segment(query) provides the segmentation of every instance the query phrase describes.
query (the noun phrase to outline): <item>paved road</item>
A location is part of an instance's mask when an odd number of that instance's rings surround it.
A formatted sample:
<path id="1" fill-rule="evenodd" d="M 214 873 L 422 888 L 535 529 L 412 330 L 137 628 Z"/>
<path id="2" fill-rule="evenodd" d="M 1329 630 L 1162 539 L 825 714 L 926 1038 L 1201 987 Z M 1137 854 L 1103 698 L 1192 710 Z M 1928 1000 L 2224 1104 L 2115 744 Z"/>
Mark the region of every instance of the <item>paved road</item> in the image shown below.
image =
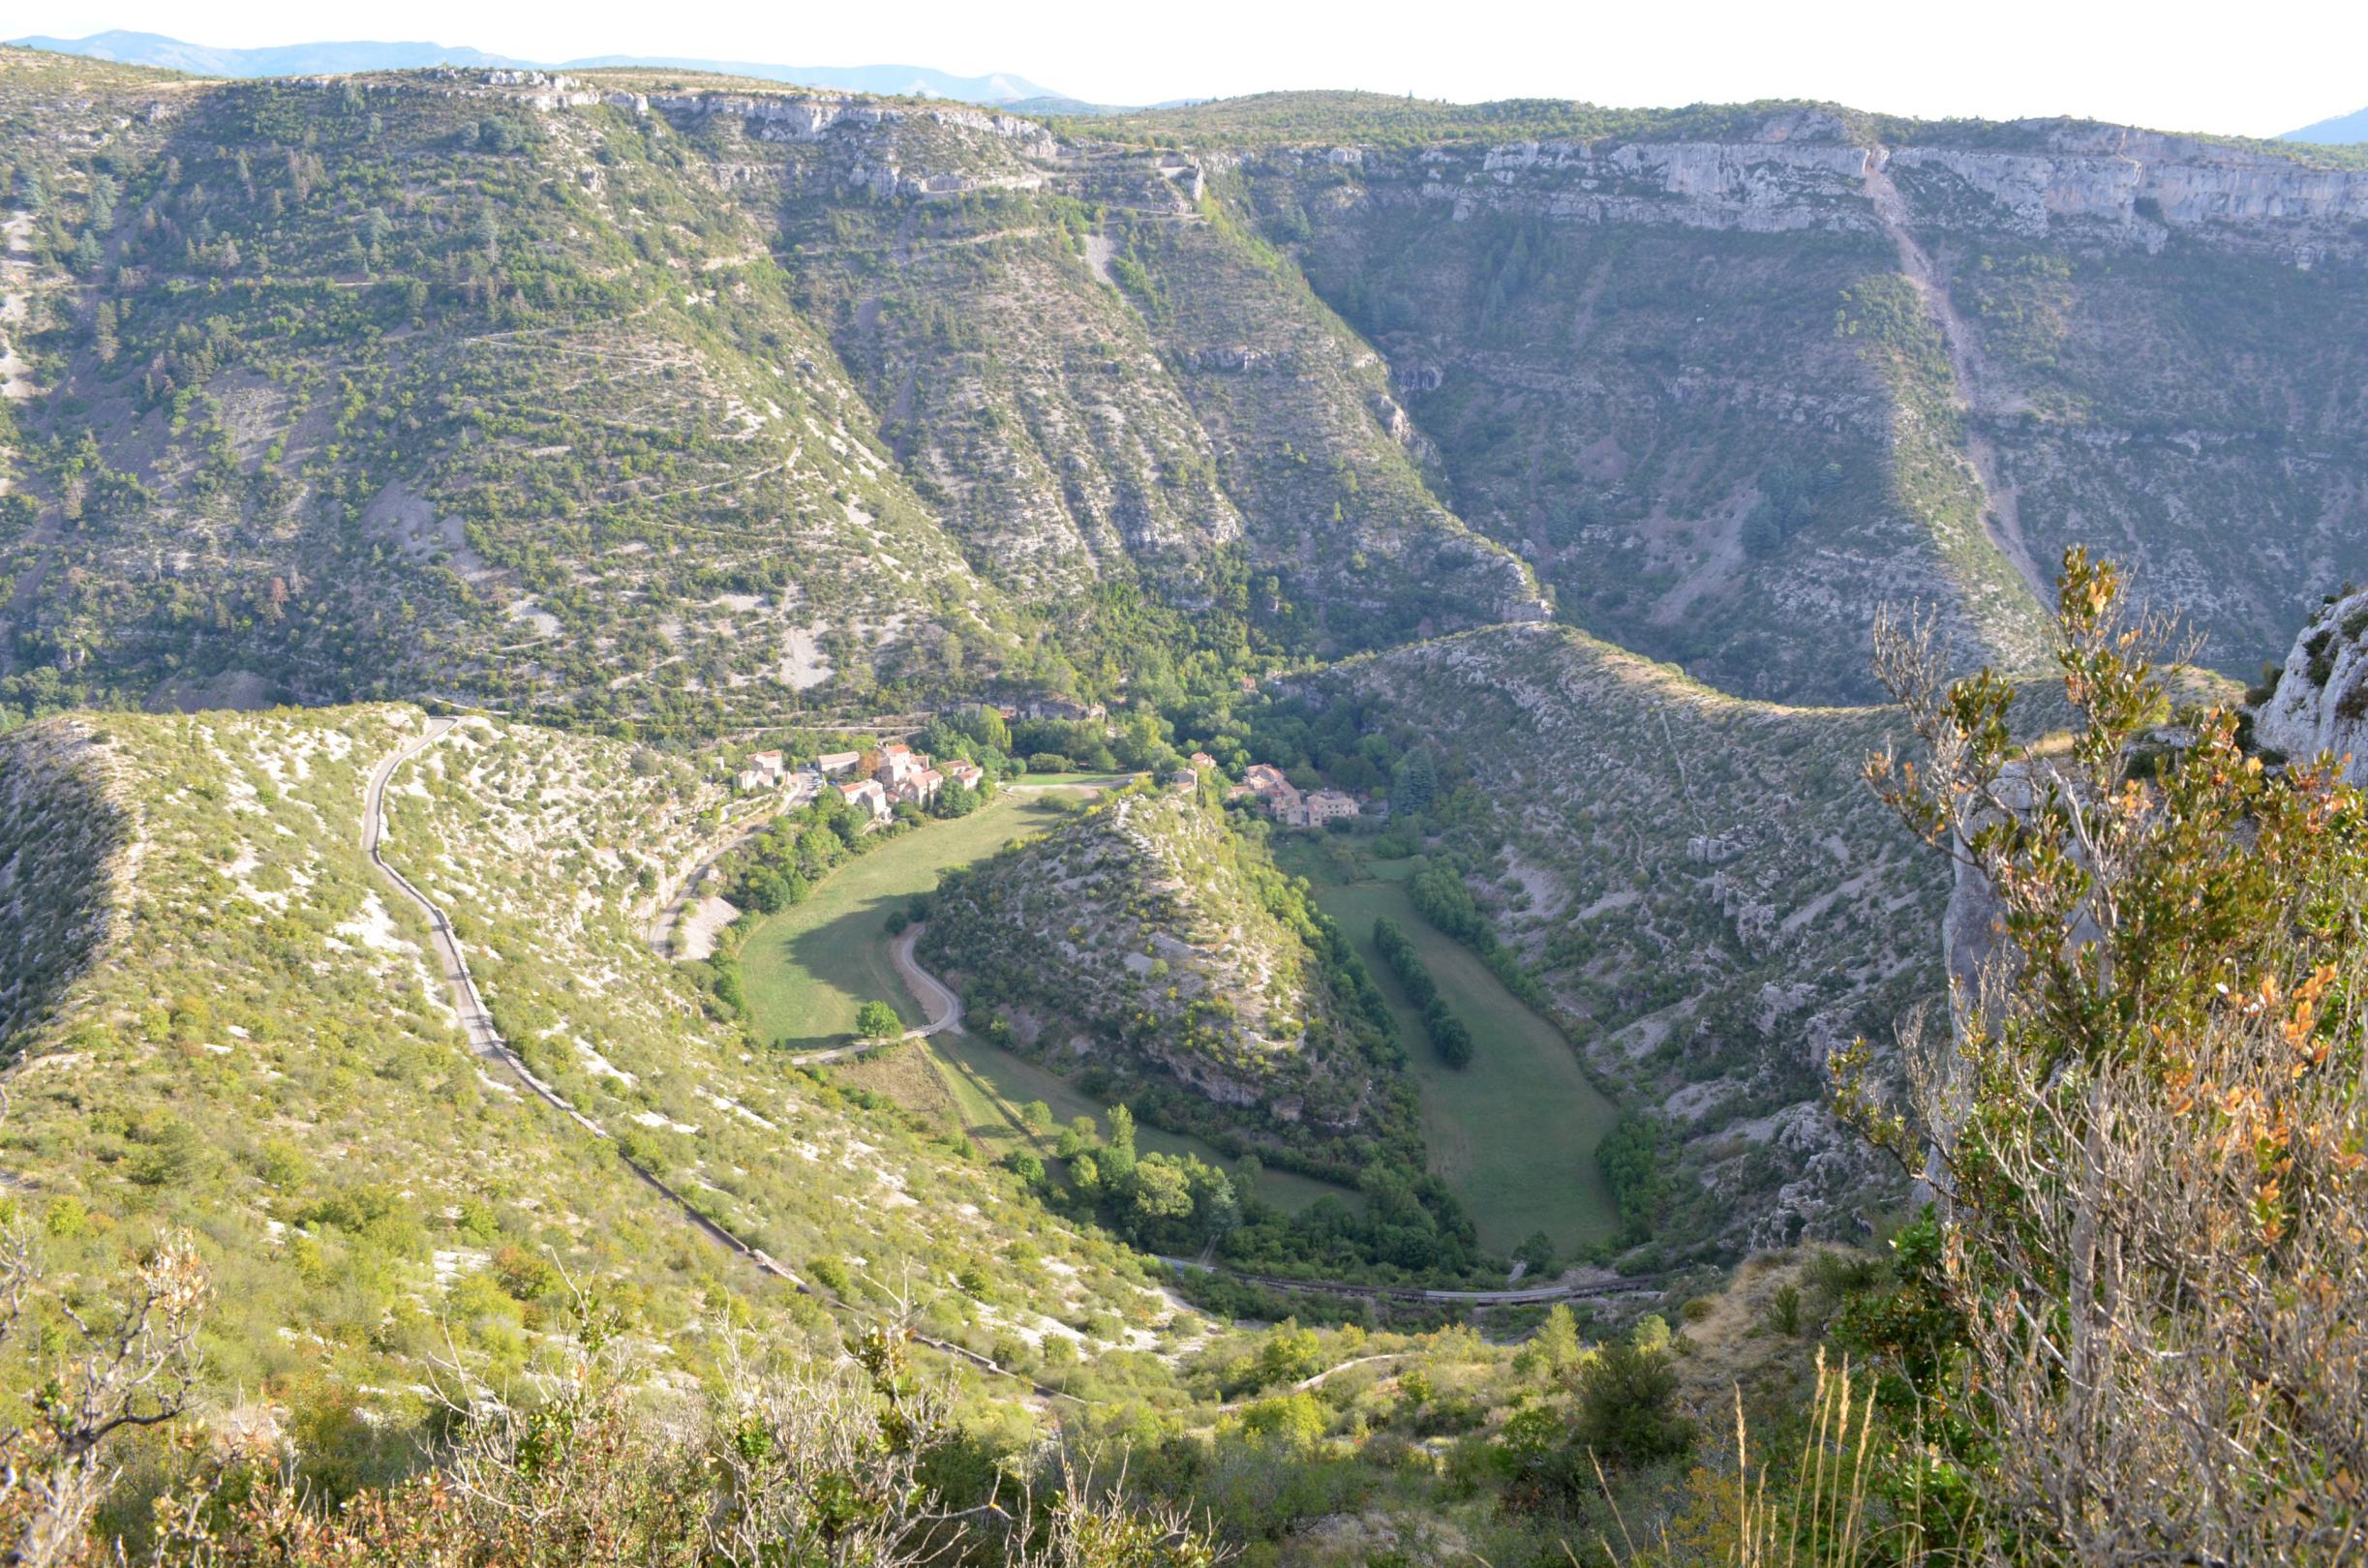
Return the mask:
<path id="1" fill-rule="evenodd" d="M 963 1007 L 959 996 L 918 963 L 914 949 L 926 922 L 911 924 L 890 944 L 893 964 L 930 1021 L 897 1036 L 898 1040 L 916 1040 L 963 1027 Z M 785 1059 L 795 1066 L 818 1065 L 849 1058 L 880 1047 L 886 1041 L 868 1040 L 838 1047 L 791 1055 Z"/>
<path id="2" fill-rule="evenodd" d="M 454 1009 L 459 1015 L 472 1051 L 483 1059 L 501 1063 L 531 1091 L 594 1137 L 610 1144 L 630 1171 L 706 1237 L 795 1289 L 860 1316 L 863 1312 L 806 1282 L 706 1215 L 658 1176 L 624 1152 L 599 1124 L 576 1108 L 551 1086 L 539 1079 L 501 1039 L 469 971 L 464 952 L 444 912 L 384 859 L 381 850 L 385 832 L 384 796 L 387 785 L 401 766 L 443 739 L 455 727 L 452 719 L 432 720 L 421 738 L 384 759 L 374 769 L 366 788 L 363 832 L 364 853 L 390 884 L 427 917 Z M 993 1373 L 1024 1384 L 1038 1395 L 1079 1402 L 1094 1402 L 1037 1382 L 963 1346 L 907 1330 L 910 1338 Z M 959 1005 L 954 1002 L 954 1016 L 958 1022 Z"/>
<path id="3" fill-rule="evenodd" d="M 697 885 L 716 860 L 751 840 L 769 827 L 782 807 L 770 803 L 765 809 L 726 827 L 723 841 L 686 869 L 670 890 L 661 889 L 658 910 L 643 932 L 653 950 L 664 957 L 680 957 L 673 950 L 675 936 L 683 917 L 692 902 Z"/>

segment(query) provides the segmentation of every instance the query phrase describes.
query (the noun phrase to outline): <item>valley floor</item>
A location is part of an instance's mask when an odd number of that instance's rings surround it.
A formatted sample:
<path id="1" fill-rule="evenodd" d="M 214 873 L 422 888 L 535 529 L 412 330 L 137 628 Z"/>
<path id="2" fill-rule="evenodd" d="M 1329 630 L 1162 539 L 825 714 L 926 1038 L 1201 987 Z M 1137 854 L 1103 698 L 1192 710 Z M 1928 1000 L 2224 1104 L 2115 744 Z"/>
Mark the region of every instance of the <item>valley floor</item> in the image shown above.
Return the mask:
<path id="1" fill-rule="evenodd" d="M 1423 1131 L 1432 1169 L 1446 1179 L 1472 1217 L 1484 1246 L 1507 1251 L 1541 1230 L 1561 1254 L 1611 1234 L 1618 1225 L 1618 1208 L 1597 1165 L 1594 1150 L 1618 1115 L 1613 1103 L 1589 1080 L 1571 1044 L 1554 1025 L 1511 995 L 1472 951 L 1434 929 L 1415 910 L 1404 885 L 1410 862 L 1354 862 L 1353 852 L 1325 839 L 1278 845 L 1278 863 L 1310 881 L 1317 902 L 1348 934 L 1392 1006 L 1421 1094 Z M 1375 921 L 1383 916 L 1397 921 L 1412 939 L 1453 1011 L 1472 1031 L 1473 1060 L 1461 1070 L 1446 1067 L 1430 1049 L 1419 1011 L 1411 1006 L 1371 942 Z"/>
<path id="2" fill-rule="evenodd" d="M 1432 1168 L 1446 1179 L 1473 1218 L 1485 1246 L 1505 1252 L 1540 1230 L 1565 1255 L 1614 1231 L 1618 1211 L 1595 1161 L 1595 1148 L 1617 1115 L 1559 1029 L 1512 996 L 1476 956 L 1422 920 L 1405 891 L 1403 863 L 1355 861 L 1353 852 L 1326 841 L 1284 846 L 1285 868 L 1309 878 L 1318 901 L 1346 929 L 1391 1002 L 1421 1095 L 1424 1136 Z M 1044 789 L 1008 792 L 970 817 L 928 825 L 841 868 L 805 901 L 760 922 L 741 950 L 744 983 L 758 1038 L 794 1051 L 843 1047 L 853 1040 L 856 1010 L 865 999 L 889 1000 L 910 1025 L 928 1021 L 895 968 L 886 922 L 906 900 L 934 887 L 941 872 L 970 863 L 1059 821 L 1064 802 Z M 1062 1123 L 1105 1110 L 1059 1075 L 966 1032 L 954 1031 L 840 1068 L 840 1073 L 925 1115 L 956 1123 L 993 1155 L 1031 1142 L 1017 1107 L 1041 1099 Z M 1405 926 L 1478 1047 L 1469 1068 L 1449 1070 L 1431 1053 L 1421 1021 L 1371 947 L 1373 921 L 1385 915 Z M 1265 1200 L 1295 1213 L 1328 1193 L 1354 1205 L 1354 1192 L 1309 1177 L 1268 1169 L 1258 1184 Z M 1199 1138 L 1145 1127 L 1138 1134 L 1143 1148 L 1232 1165 Z"/>
<path id="3" fill-rule="evenodd" d="M 983 859 L 1017 839 L 1057 824 L 1064 808 L 1055 795 L 1008 792 L 969 816 L 910 832 L 837 869 L 808 899 L 760 921 L 742 949 L 743 980 L 756 1038 L 795 1052 L 843 1046 L 855 1038 L 857 1010 L 865 1000 L 888 1000 L 910 1026 L 929 1021 L 895 971 L 886 931 L 887 919 L 912 896 L 933 889 L 941 872 Z"/>
<path id="4" fill-rule="evenodd" d="M 838 869 L 805 901 L 761 921 L 741 950 L 744 984 L 757 1037 L 795 1052 L 845 1047 L 855 1039 L 855 1013 L 865 1000 L 889 1000 L 910 1026 L 929 1021 L 895 966 L 886 921 L 912 896 L 934 889 L 940 873 L 983 859 L 1016 839 L 1052 827 L 1075 798 L 1112 780 L 1030 775 L 969 817 L 928 824 Z M 887 1095 L 908 1109 L 960 1125 L 973 1139 L 996 1157 L 1032 1139 L 1019 1121 L 1019 1106 L 1044 1100 L 1061 1124 L 1082 1115 L 1100 1119 L 1107 1109 L 1058 1074 L 963 1031 L 951 1031 L 838 1069 L 839 1075 Z M 1355 1205 L 1354 1191 L 1285 1170 L 1261 1172 L 1257 1187 L 1264 1200 L 1295 1213 L 1327 1194 Z M 1193 1157 L 1231 1170 L 1233 1162 L 1201 1138 L 1143 1126 L 1137 1136 L 1144 1151 Z"/>

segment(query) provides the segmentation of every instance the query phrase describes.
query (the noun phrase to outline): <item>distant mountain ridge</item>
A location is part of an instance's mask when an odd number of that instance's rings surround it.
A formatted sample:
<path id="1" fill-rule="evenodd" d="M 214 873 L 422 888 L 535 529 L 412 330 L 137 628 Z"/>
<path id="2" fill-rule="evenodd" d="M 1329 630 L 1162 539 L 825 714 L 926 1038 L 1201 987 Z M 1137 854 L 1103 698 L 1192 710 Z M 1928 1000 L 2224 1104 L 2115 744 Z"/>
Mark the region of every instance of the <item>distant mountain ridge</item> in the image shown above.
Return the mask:
<path id="1" fill-rule="evenodd" d="M 206 75 L 240 78 L 415 69 L 440 65 L 473 67 L 550 67 L 555 64 L 426 42 L 320 42 L 254 48 L 214 47 L 149 33 L 117 30 L 73 40 L 35 35 L 9 41 L 26 47 Z M 884 64 L 838 67 L 779 65 L 754 62 L 611 54 L 557 62 L 558 68 L 633 67 L 705 72 L 885 96 L 923 96 L 999 105 L 1025 100 L 1066 101 L 1063 96 L 1013 73 L 962 76 L 926 66 Z"/>
<path id="2" fill-rule="evenodd" d="M 2280 139 L 2323 144 L 2368 143 L 2368 106 L 2350 114 L 2326 119 L 2285 134 Z"/>

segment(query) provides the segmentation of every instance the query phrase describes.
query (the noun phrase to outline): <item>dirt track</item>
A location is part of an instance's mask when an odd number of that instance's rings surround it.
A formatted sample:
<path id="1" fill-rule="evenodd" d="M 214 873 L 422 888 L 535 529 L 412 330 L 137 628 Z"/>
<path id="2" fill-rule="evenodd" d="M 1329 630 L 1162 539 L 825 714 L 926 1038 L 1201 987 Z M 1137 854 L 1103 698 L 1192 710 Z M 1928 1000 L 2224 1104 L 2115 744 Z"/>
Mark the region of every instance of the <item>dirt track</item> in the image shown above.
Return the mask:
<path id="1" fill-rule="evenodd" d="M 466 959 L 443 911 L 382 858 L 385 789 L 398 769 L 450 733 L 456 720 L 433 719 L 420 739 L 381 760 L 370 776 L 365 796 L 362 846 L 369 859 L 398 892 L 426 916 L 451 998 L 473 1053 L 502 1065 L 526 1087 L 591 1134 L 614 1148 L 624 1166 L 708 1238 L 798 1291 L 858 1315 L 861 1312 L 813 1285 L 711 1219 L 655 1174 L 624 1152 L 604 1129 L 537 1077 L 501 1038 L 469 972 Z M 912 1339 L 986 1371 L 1022 1383 L 1040 1396 L 1088 1403 L 1079 1397 L 1043 1385 L 965 1347 L 907 1330 Z M 954 1001 L 953 1020 L 958 1022 L 959 1004 Z"/>
<path id="2" fill-rule="evenodd" d="M 926 1024 L 905 1031 L 896 1039 L 899 1041 L 917 1040 L 962 1027 L 963 1008 L 958 996 L 918 963 L 914 950 L 925 924 L 916 922 L 891 942 L 891 958 L 897 972 L 929 1019 Z M 793 1055 L 786 1059 L 796 1066 L 817 1065 L 849 1058 L 891 1042 L 883 1040 L 860 1040 L 850 1045 Z"/>

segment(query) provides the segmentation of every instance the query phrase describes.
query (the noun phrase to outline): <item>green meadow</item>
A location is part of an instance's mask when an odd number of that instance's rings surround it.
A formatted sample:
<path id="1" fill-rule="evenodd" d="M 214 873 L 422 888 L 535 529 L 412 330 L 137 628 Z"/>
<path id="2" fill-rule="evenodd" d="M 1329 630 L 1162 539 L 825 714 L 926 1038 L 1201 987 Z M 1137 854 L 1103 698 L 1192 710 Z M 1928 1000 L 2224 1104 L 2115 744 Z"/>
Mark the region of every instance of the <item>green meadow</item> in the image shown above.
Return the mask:
<path id="1" fill-rule="evenodd" d="M 744 943 L 741 957 L 744 996 L 758 1039 L 790 1050 L 810 1050 L 845 1044 L 855 1037 L 857 1010 L 865 1000 L 888 1000 L 911 1025 L 926 1019 L 895 972 L 889 953 L 887 921 L 912 895 L 933 890 L 942 871 L 983 859 L 1016 839 L 1045 830 L 1061 820 L 1070 793 L 1005 793 L 967 817 L 926 824 L 836 869 L 805 900 L 764 920 Z"/>
<path id="2" fill-rule="evenodd" d="M 1436 930 L 1418 915 L 1405 888 L 1412 862 L 1359 862 L 1345 846 L 1304 841 L 1278 844 L 1278 859 L 1288 871 L 1307 877 L 1320 906 L 1343 926 L 1392 1006 L 1421 1094 L 1422 1123 L 1431 1167 L 1447 1181 L 1471 1213 L 1485 1246 L 1508 1251 L 1542 1230 L 1561 1253 L 1612 1233 L 1618 1224 L 1617 1207 L 1597 1166 L 1594 1150 L 1617 1117 L 1616 1107 L 1587 1077 L 1574 1048 L 1557 1027 L 1512 995 L 1472 951 Z M 1432 1053 L 1421 1020 L 1372 946 L 1372 926 L 1385 916 L 1407 930 L 1449 1005 L 1474 1036 L 1474 1059 L 1462 1070 L 1448 1068 Z"/>
<path id="3" fill-rule="evenodd" d="M 855 1039 L 857 1010 L 865 1000 L 888 1000 L 910 1025 L 926 1018 L 897 976 L 890 956 L 889 918 L 913 895 L 933 889 L 941 873 L 986 857 L 1017 839 L 1050 829 L 1078 798 L 1075 789 L 1007 790 L 969 817 L 926 824 L 838 868 L 803 902 L 764 920 L 748 937 L 740 953 L 744 995 L 758 1038 L 791 1051 L 831 1048 Z M 1083 1114 L 1100 1121 L 1104 1107 L 1047 1070 L 965 1033 L 926 1040 L 927 1057 L 972 1138 L 998 1156 L 1027 1137 L 1017 1119 L 1020 1105 L 1043 1099 L 1062 1124 Z M 1259 1192 L 1269 1202 L 1295 1212 L 1328 1193 L 1355 1203 L 1352 1191 L 1288 1171 L 1268 1170 L 1260 1176 Z M 1233 1166 L 1217 1149 L 1199 1138 L 1139 1127 L 1138 1147 Z M 881 1074 L 880 1090 L 922 1110 L 941 1109 L 943 1100 L 912 1094 L 909 1070 Z M 1090 785 L 1109 781 L 1093 775 L 1044 775 L 1043 785 Z"/>

